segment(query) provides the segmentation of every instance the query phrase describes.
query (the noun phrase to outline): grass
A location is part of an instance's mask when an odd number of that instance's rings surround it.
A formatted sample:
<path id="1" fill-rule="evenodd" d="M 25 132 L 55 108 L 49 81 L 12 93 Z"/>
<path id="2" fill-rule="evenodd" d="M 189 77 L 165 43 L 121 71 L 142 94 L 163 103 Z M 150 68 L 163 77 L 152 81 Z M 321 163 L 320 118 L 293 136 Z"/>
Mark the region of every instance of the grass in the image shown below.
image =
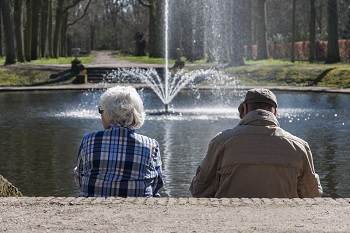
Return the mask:
<path id="1" fill-rule="evenodd" d="M 245 66 L 231 67 L 224 69 L 233 76 L 238 77 L 243 84 L 248 85 L 279 85 L 302 86 L 307 86 L 312 85 L 344 88 L 350 88 L 350 68 L 349 64 L 342 63 L 334 64 L 329 64 L 315 63 L 311 64 L 307 62 L 297 62 L 293 63 L 289 61 L 268 59 L 269 60 L 253 61 L 247 61 Z M 331 69 L 322 79 L 319 75 L 330 69 Z"/>
<path id="2" fill-rule="evenodd" d="M 37 71 L 19 69 L 13 70 L 15 69 L 0 68 L 0 86 L 29 86 L 34 84 L 48 81 L 50 73 L 49 72 Z"/>
<path id="3" fill-rule="evenodd" d="M 30 64 L 46 65 L 49 64 L 71 64 L 71 61 L 75 58 L 73 57 L 60 57 L 58 58 L 43 58 L 36 60 L 31 61 Z M 78 57 L 78 58 L 82 63 L 83 64 L 89 64 L 93 61 L 94 57 L 92 55 L 88 55 L 90 56 Z"/>
<path id="4" fill-rule="evenodd" d="M 136 63 L 151 64 L 165 64 L 165 62 L 164 58 L 155 58 L 147 56 L 135 56 L 119 54 L 114 56 L 117 60 L 123 60 Z M 175 62 L 175 60 L 174 59 L 170 59 L 169 62 L 170 64 L 174 64 Z"/>

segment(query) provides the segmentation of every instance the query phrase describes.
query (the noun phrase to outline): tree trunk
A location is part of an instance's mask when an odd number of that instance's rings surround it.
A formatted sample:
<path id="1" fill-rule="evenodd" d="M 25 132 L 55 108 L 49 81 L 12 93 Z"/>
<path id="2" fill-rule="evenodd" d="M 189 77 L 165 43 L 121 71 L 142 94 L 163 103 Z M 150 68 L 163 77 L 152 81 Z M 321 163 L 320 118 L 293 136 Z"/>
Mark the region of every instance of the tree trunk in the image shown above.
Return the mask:
<path id="1" fill-rule="evenodd" d="M 149 47 L 149 56 L 152 57 L 163 57 L 164 55 L 163 37 L 164 39 L 163 30 L 163 18 L 164 20 L 163 11 L 163 0 L 151 0 L 150 2 L 149 13 L 149 43 L 148 41 Z"/>
<path id="2" fill-rule="evenodd" d="M 41 57 L 45 57 L 47 53 L 46 54 L 47 49 L 48 33 L 47 35 L 48 29 L 48 22 L 49 4 L 50 4 L 48 0 L 43 0 L 42 4 L 41 15 L 41 27 L 40 40 L 41 50 L 40 48 L 41 53 Z"/>
<path id="3" fill-rule="evenodd" d="M 14 44 L 15 39 L 13 29 L 14 24 L 13 19 L 11 15 L 11 8 L 9 0 L 1 0 L 0 3 L 0 7 L 2 11 L 2 17 L 4 29 L 5 44 L 6 54 L 5 65 L 13 64 L 16 63 L 16 59 L 15 42 Z"/>
<path id="4" fill-rule="evenodd" d="M 26 22 L 24 32 L 24 37 L 25 37 L 24 41 L 25 53 L 25 57 L 26 61 L 31 61 L 31 47 L 32 29 L 32 5 L 31 1 L 33 0 L 26 0 Z"/>
<path id="5" fill-rule="evenodd" d="M 184 54 L 183 54 L 189 61 L 193 61 L 194 60 L 193 55 L 193 39 L 194 41 L 193 34 L 193 15 L 192 4 L 192 0 L 184 0 L 186 1 L 182 1 L 183 6 L 181 7 L 182 9 L 182 19 L 186 19 L 186 21 L 183 20 L 182 29 L 182 40 L 181 42 Z"/>
<path id="6" fill-rule="evenodd" d="M 3 29 L 2 24 L 2 13 L 0 8 L 0 55 L 2 58 L 3 54 L 3 45 L 2 40 L 3 36 L 3 32 L 2 27 Z"/>
<path id="7" fill-rule="evenodd" d="M 262 59 L 266 59 L 268 58 L 267 41 L 266 22 L 266 0 L 257 0 L 257 27 L 257 48 L 258 46 L 257 53 L 257 58 L 258 60 Z"/>
<path id="8" fill-rule="evenodd" d="M 53 19 L 52 10 L 52 0 L 48 0 L 48 31 L 47 35 L 48 45 L 48 55 L 49 57 L 53 57 L 53 39 L 52 34 L 53 30 L 53 26 L 52 17 Z"/>
<path id="9" fill-rule="evenodd" d="M 96 32 L 95 22 L 91 22 L 90 25 L 90 51 L 95 49 L 95 30 Z"/>
<path id="10" fill-rule="evenodd" d="M 295 39 L 296 29 L 295 25 L 296 19 L 296 0 L 293 0 L 292 11 L 292 33 L 291 50 L 291 62 L 295 63 Z"/>
<path id="11" fill-rule="evenodd" d="M 247 14 L 245 18 L 246 18 L 246 24 L 244 25 L 245 31 L 245 36 L 246 38 L 245 42 L 246 48 L 246 58 L 248 59 L 252 59 L 253 57 L 252 49 L 253 43 L 253 28 L 252 24 L 253 20 L 253 13 L 252 0 L 247 0 L 246 5 L 246 14 Z"/>
<path id="12" fill-rule="evenodd" d="M 313 63 L 315 61 L 316 55 L 316 15 L 315 0 L 310 0 L 310 13 L 309 32 L 309 59 L 310 63 Z"/>
<path id="13" fill-rule="evenodd" d="M 172 59 L 177 57 L 177 49 L 180 49 L 181 47 L 182 22 L 183 20 L 181 17 L 181 13 L 182 9 L 180 9 L 179 4 L 180 1 L 170 1 L 169 3 L 171 8 L 170 9 L 171 16 L 170 21 L 169 30 L 170 35 L 177 35 L 175 36 L 170 36 L 169 41 L 169 55 Z"/>
<path id="14" fill-rule="evenodd" d="M 38 45 L 39 35 L 39 23 L 41 4 L 41 0 L 32 0 L 32 31 L 31 50 L 31 59 L 34 60 L 38 59 Z"/>
<path id="15" fill-rule="evenodd" d="M 195 19 L 194 40 L 193 56 L 194 60 L 198 60 L 203 58 L 204 56 L 204 46 L 205 28 L 204 9 L 205 6 L 200 2 L 199 3 L 197 0 L 195 9 L 196 13 Z"/>
<path id="16" fill-rule="evenodd" d="M 62 0 L 57 2 L 55 21 L 55 27 L 53 41 L 53 57 L 57 58 L 59 54 L 59 46 L 60 36 L 62 28 L 62 16 L 63 12 L 64 0 Z"/>
<path id="17" fill-rule="evenodd" d="M 233 0 L 228 6 L 231 17 L 231 27 L 228 29 L 230 30 L 229 35 L 229 40 L 230 44 L 229 48 L 229 65 L 232 66 L 239 66 L 244 65 L 244 40 L 241 34 L 242 31 L 244 31 L 242 21 L 244 21 L 245 13 L 244 15 L 245 9 L 245 1 L 247 0 Z"/>
<path id="18" fill-rule="evenodd" d="M 340 62 L 339 48 L 338 39 L 338 13 L 337 0 L 328 0 L 327 10 L 328 14 L 327 18 L 328 24 L 327 23 L 328 39 L 328 43 L 327 54 L 326 63 L 335 63 Z"/>
<path id="19" fill-rule="evenodd" d="M 23 29 L 22 25 L 23 5 L 23 0 L 15 0 L 14 3 L 14 20 L 15 28 L 16 44 L 17 58 L 19 62 L 23 62 L 25 61 L 24 57 L 23 38 L 22 29 Z"/>
<path id="20" fill-rule="evenodd" d="M 61 17 L 63 18 L 61 27 L 60 46 L 60 56 L 65 57 L 67 56 L 67 31 L 68 17 L 68 13 L 63 13 L 65 14 Z"/>

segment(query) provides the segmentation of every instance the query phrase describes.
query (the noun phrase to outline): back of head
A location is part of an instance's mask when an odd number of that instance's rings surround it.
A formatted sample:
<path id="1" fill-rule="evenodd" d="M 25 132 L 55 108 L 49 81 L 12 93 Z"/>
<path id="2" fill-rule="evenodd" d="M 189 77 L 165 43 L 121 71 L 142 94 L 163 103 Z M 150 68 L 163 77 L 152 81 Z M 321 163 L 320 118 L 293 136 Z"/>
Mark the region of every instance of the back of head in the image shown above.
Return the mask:
<path id="1" fill-rule="evenodd" d="M 253 103 L 248 103 L 247 106 L 248 108 L 248 112 L 260 109 L 272 112 L 274 111 L 272 110 L 276 107 L 272 105 L 272 104 L 260 102 L 257 102 Z"/>
<path id="2" fill-rule="evenodd" d="M 117 124 L 123 127 L 134 129 L 140 128 L 143 125 L 145 116 L 143 104 L 142 99 L 134 88 L 130 86 L 118 86 L 116 87 L 110 88 L 105 92 L 104 92 L 100 98 L 100 105 L 106 114 L 106 116 L 110 124 Z"/>
<path id="3" fill-rule="evenodd" d="M 276 113 L 276 109 L 278 105 L 277 103 L 277 99 L 274 93 L 267 89 L 261 88 L 255 88 L 247 91 L 244 101 L 241 103 L 238 109 L 240 113 L 240 117 L 243 118 L 245 114 L 246 114 L 251 111 L 258 110 L 256 109 L 261 109 Z"/>

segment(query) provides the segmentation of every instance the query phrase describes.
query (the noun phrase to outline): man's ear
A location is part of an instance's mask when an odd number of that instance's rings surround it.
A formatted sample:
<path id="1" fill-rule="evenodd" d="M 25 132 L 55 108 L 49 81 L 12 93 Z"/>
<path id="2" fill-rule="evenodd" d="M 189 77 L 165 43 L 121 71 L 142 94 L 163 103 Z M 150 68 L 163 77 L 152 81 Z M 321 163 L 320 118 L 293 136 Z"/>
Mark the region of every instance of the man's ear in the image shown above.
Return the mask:
<path id="1" fill-rule="evenodd" d="M 247 113 L 248 112 L 247 105 L 246 103 L 242 103 L 239 107 L 239 113 L 240 119 L 243 119 L 244 117 Z"/>
<path id="2" fill-rule="evenodd" d="M 245 103 L 243 105 L 244 113 L 244 117 L 248 112 L 248 105 L 249 104 Z"/>

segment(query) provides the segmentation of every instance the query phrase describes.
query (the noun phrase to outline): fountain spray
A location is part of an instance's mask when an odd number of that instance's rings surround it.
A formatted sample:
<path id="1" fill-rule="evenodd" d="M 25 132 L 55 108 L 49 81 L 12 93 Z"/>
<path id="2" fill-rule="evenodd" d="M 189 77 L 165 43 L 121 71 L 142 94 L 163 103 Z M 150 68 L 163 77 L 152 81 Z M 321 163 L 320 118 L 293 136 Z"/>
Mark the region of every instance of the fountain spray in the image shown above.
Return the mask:
<path id="1" fill-rule="evenodd" d="M 165 28 L 165 98 L 164 107 L 165 113 L 168 113 L 169 111 L 169 106 L 168 106 L 170 101 L 169 98 L 169 86 L 168 82 L 169 76 L 169 64 L 168 41 L 169 23 L 169 4 L 168 0 L 165 0 L 165 14 L 164 18 Z"/>

